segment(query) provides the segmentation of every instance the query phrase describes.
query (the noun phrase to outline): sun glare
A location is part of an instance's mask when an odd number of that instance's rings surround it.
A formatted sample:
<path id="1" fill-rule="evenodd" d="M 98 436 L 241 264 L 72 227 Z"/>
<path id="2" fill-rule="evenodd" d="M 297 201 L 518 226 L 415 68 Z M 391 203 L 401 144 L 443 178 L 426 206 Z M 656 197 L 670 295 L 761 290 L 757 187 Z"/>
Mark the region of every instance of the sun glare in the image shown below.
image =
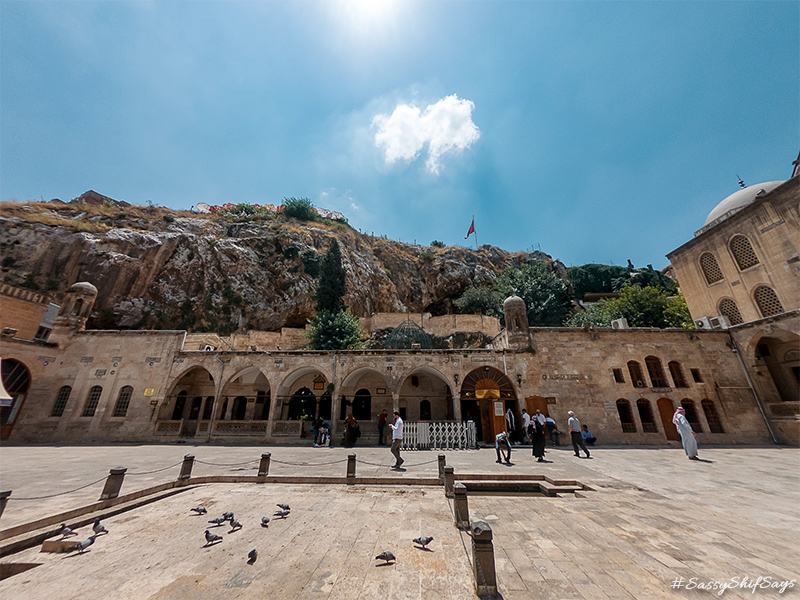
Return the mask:
<path id="1" fill-rule="evenodd" d="M 335 20 L 354 34 L 362 36 L 378 33 L 393 25 L 396 14 L 398 0 L 340 0 L 331 4 L 335 15 Z"/>

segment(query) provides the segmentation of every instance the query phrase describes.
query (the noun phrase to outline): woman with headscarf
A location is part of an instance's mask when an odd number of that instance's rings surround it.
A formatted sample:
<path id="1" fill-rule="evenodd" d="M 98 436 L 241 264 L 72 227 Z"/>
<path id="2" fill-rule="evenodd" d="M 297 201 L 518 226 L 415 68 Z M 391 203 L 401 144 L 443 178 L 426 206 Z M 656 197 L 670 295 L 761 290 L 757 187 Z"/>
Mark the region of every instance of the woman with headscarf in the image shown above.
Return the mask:
<path id="1" fill-rule="evenodd" d="M 344 441 L 344 447 L 352 447 L 356 444 L 358 427 L 357 422 L 351 413 L 347 417 L 345 422 Z"/>
<path id="2" fill-rule="evenodd" d="M 693 431 L 685 415 L 685 409 L 682 407 L 678 407 L 673 416 L 672 422 L 674 423 L 681 437 L 684 450 L 690 460 L 699 460 L 698 455 L 698 449 L 696 435 Z"/>
<path id="3" fill-rule="evenodd" d="M 532 419 L 529 428 L 531 432 L 532 442 L 532 455 L 537 457 L 537 462 L 544 462 L 545 446 L 545 432 L 544 417 L 540 420 L 538 416 Z"/>

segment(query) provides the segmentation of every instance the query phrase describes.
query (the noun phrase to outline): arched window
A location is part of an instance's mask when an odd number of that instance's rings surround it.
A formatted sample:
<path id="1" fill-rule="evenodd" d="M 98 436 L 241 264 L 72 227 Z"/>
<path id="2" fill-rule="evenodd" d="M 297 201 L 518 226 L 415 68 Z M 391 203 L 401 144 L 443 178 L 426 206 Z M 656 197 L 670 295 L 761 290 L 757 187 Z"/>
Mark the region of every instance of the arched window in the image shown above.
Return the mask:
<path id="1" fill-rule="evenodd" d="M 662 388 L 669 387 L 661 364 L 661 360 L 654 356 L 647 356 L 645 360 L 652 386 L 656 388 Z"/>
<path id="2" fill-rule="evenodd" d="M 643 432 L 648 433 L 657 433 L 657 427 L 653 417 L 653 415 L 650 403 L 647 399 L 641 398 L 637 400 L 637 408 L 640 418 L 642 424 Z"/>
<path id="3" fill-rule="evenodd" d="M 713 254 L 707 251 L 700 256 L 700 266 L 706 280 L 709 285 L 723 279 L 723 275 Z"/>
<path id="4" fill-rule="evenodd" d="M 81 311 L 83 307 L 83 300 L 79 298 L 80 299 L 77 299 L 73 305 L 70 315 L 73 316 L 79 316 Z"/>
<path id="5" fill-rule="evenodd" d="M 625 399 L 619 399 L 616 403 L 619 417 L 623 432 L 628 433 L 636 433 L 636 427 L 629 401 Z"/>
<path id="6" fill-rule="evenodd" d="M 692 427 L 693 431 L 696 432 L 701 433 L 703 430 L 693 401 L 689 399 L 683 399 L 680 404 L 684 409 L 686 418 Z"/>
<path id="7" fill-rule="evenodd" d="M 172 419 L 170 420 L 182 420 L 186 402 L 187 394 L 186 390 L 182 390 L 182 391 L 178 393 L 175 406 L 173 410 Z"/>
<path id="8" fill-rule="evenodd" d="M 730 250 L 740 270 L 744 270 L 760 263 L 747 237 L 740 234 L 734 236 L 729 243 Z"/>
<path id="9" fill-rule="evenodd" d="M 94 417 L 96 410 L 102 391 L 102 386 L 93 386 L 89 391 L 84 409 L 81 416 L 84 417 Z"/>
<path id="10" fill-rule="evenodd" d="M 682 388 L 689 387 L 684 377 L 680 363 L 676 361 L 669 361 L 668 366 L 673 381 L 674 387 L 678 388 Z"/>
<path id="11" fill-rule="evenodd" d="M 431 420 L 431 405 L 430 401 L 426 400 L 422 400 L 420 403 L 420 421 L 427 421 Z"/>
<path id="12" fill-rule="evenodd" d="M 724 433 L 724 431 L 713 401 L 706 399 L 701 402 L 709 427 L 711 433 Z"/>
<path id="13" fill-rule="evenodd" d="M 290 400 L 287 420 L 299 420 L 308 417 L 315 418 L 316 414 L 316 398 L 312 391 L 307 387 L 303 387 L 294 393 Z"/>
<path id="14" fill-rule="evenodd" d="M 205 401 L 204 405 L 203 410 L 202 420 L 210 420 L 212 415 L 214 398 L 210 396 L 208 396 Z"/>
<path id="15" fill-rule="evenodd" d="M 725 298 L 720 301 L 718 310 L 720 315 L 722 315 L 726 317 L 731 325 L 737 325 L 743 323 L 743 321 L 737 305 L 732 299 Z"/>
<path id="16" fill-rule="evenodd" d="M 353 400 L 353 415 L 356 420 L 371 420 L 371 393 L 366 389 L 360 389 L 355 394 Z"/>
<path id="17" fill-rule="evenodd" d="M 72 390 L 71 386 L 65 386 L 61 387 L 55 400 L 51 414 L 52 417 L 61 417 L 64 411 Z"/>
<path id="18" fill-rule="evenodd" d="M 194 421 L 199 419 L 200 412 L 202 405 L 202 396 L 195 396 L 192 402 L 190 410 L 188 419 Z"/>
<path id="19" fill-rule="evenodd" d="M 115 417 L 124 417 L 126 416 L 133 390 L 132 386 L 123 386 L 120 390 L 118 396 L 112 416 Z"/>
<path id="20" fill-rule="evenodd" d="M 629 361 L 627 364 L 628 367 L 632 385 L 635 387 L 646 387 L 646 383 L 644 379 L 643 372 L 640 364 L 636 361 Z"/>
<path id="21" fill-rule="evenodd" d="M 784 312 L 782 305 L 774 291 L 769 286 L 759 286 L 754 293 L 754 297 L 757 305 L 763 317 L 767 317 Z"/>
<path id="22" fill-rule="evenodd" d="M 243 396 L 237 396 L 234 400 L 232 410 L 231 420 L 240 420 L 240 421 L 245 419 L 247 404 L 247 397 Z"/>

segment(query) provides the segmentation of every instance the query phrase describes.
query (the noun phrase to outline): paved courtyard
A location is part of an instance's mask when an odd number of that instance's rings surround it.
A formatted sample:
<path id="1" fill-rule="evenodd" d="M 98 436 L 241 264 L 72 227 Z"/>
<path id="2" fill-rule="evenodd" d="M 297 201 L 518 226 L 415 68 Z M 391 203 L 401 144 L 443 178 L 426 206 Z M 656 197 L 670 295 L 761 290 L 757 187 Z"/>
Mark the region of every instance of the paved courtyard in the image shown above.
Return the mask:
<path id="1" fill-rule="evenodd" d="M 800 597 L 798 581 L 783 593 L 771 588 L 712 590 L 672 588 L 674 580 L 704 584 L 760 581 L 759 586 L 800 579 L 800 450 L 788 448 L 700 448 L 701 462 L 688 461 L 680 448 L 595 448 L 591 459 L 575 458 L 569 448 L 548 449 L 548 463 L 536 463 L 527 449 L 515 449 L 512 466 L 497 465 L 493 449 L 445 452 L 456 473 L 544 474 L 557 479 L 576 479 L 595 490 L 563 497 L 476 495 L 469 498 L 471 518 L 487 521 L 493 529 L 499 590 L 505 599 L 752 598 Z M 438 598 L 473 598 L 470 538 L 452 525 L 452 506 L 440 488 L 408 485 L 212 484 L 199 485 L 177 495 L 103 520 L 108 530 L 85 554 L 49 554 L 34 548 L 3 558 L 2 563 L 42 563 L 37 567 L 0 581 L 0 597 L 7 599 L 48 598 Z M 65 495 L 43 498 L 101 480 L 113 466 L 128 467 L 123 494 L 175 479 L 184 453 L 197 456 L 193 475 L 255 474 L 262 451 L 272 452 L 270 475 L 344 475 L 347 450 L 301 447 L 131 446 L 9 447 L 0 448 L 0 488 L 14 491 L 0 522 L 2 529 L 97 501 L 104 481 Z M 388 448 L 357 448 L 359 477 L 435 477 L 437 451 L 406 452 L 406 471 L 392 471 Z M 244 528 L 230 534 L 228 526 L 212 529 L 224 536 L 221 543 L 203 548 L 208 518 L 231 509 Z M 288 519 L 273 519 L 268 529 L 259 526 L 260 516 L 271 516 L 277 502 L 290 503 L 292 510 Z M 373 558 L 386 549 L 398 557 L 395 565 L 383 566 Z M 429 552 L 412 547 L 411 538 L 433 535 Z M 209 517 L 195 516 L 187 509 L 201 503 L 209 508 Z M 254 548 L 260 553 L 254 565 L 247 565 L 247 553 Z M 85 540 L 91 528 L 82 527 L 78 537 Z"/>

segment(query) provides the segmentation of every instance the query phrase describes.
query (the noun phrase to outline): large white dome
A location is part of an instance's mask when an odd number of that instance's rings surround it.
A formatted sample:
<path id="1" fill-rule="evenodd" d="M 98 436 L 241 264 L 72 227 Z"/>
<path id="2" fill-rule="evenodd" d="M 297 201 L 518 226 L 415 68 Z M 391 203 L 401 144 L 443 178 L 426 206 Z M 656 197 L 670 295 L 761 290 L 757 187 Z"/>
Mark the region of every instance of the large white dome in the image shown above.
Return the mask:
<path id="1" fill-rule="evenodd" d="M 770 181 L 746 187 L 732 194 L 720 202 L 709 214 L 705 221 L 704 226 L 708 225 L 729 212 L 740 209 L 754 202 L 756 198 L 771 191 L 783 183 L 785 181 Z"/>

